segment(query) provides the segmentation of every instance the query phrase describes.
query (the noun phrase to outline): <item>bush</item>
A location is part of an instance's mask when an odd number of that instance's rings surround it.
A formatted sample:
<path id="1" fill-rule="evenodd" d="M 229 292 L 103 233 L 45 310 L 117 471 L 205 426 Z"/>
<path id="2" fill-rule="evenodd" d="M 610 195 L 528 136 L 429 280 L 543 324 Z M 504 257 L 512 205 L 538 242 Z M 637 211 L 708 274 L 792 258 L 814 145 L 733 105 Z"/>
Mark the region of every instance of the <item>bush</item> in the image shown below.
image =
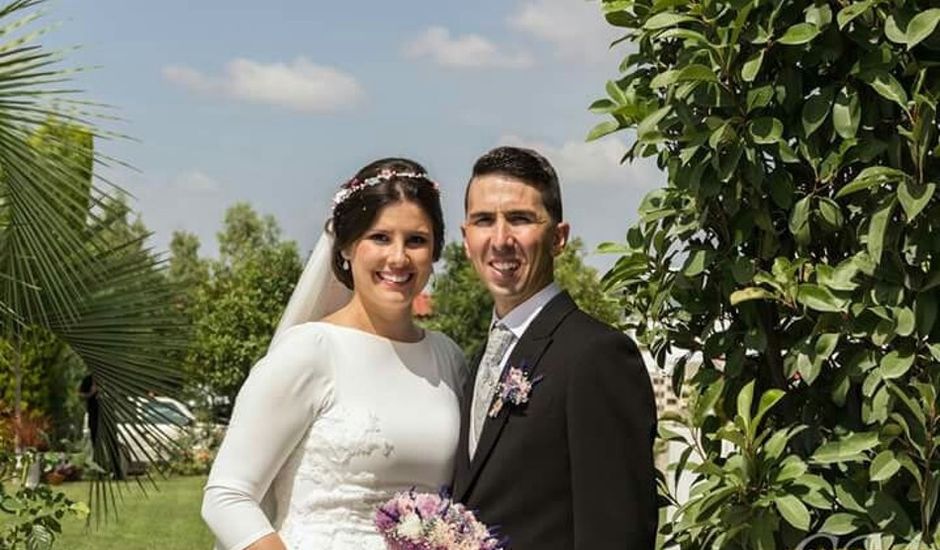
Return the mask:
<path id="1" fill-rule="evenodd" d="M 692 496 L 663 531 L 680 548 L 792 548 L 810 534 L 823 531 L 840 535 L 882 534 L 884 543 L 937 547 L 940 456 L 938 449 L 940 362 L 940 203 L 936 197 L 940 37 L 940 10 L 925 2 L 863 0 L 851 3 L 774 0 L 710 0 L 683 2 L 604 0 L 606 20 L 622 28 L 637 47 L 622 63 L 623 76 L 607 85 L 608 96 L 591 107 L 612 117 L 591 131 L 590 138 L 627 128 L 637 131 L 628 159 L 652 155 L 669 176 L 667 186 L 648 195 L 640 206 L 640 222 L 629 230 L 623 255 L 605 279 L 609 287 L 619 290 L 632 327 L 663 366 L 670 352 L 679 353 L 673 384 L 680 387 L 690 360 L 702 365 L 690 380 L 698 396 L 687 421 L 694 439 L 676 469 L 696 476 Z"/>

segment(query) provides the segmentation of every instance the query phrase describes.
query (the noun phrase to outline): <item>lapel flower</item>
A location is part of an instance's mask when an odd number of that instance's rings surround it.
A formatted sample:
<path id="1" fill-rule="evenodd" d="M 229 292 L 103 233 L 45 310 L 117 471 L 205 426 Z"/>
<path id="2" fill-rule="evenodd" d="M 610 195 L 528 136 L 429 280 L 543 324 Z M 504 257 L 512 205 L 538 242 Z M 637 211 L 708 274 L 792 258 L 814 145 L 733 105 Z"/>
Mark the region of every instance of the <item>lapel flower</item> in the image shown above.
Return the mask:
<path id="1" fill-rule="evenodd" d="M 541 375 L 530 381 L 528 366 L 523 362 L 522 367 L 508 367 L 497 389 L 495 399 L 491 408 L 488 413 L 489 418 L 496 417 L 505 405 L 520 407 L 528 402 L 532 388 L 542 379 Z"/>

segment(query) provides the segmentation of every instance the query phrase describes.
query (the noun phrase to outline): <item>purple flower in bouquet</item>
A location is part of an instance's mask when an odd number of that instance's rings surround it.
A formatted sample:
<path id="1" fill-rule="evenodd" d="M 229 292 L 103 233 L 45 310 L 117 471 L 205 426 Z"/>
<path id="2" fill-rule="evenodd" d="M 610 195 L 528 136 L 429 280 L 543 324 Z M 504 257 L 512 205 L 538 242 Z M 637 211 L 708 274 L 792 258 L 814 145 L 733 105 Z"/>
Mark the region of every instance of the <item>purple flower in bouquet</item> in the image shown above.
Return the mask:
<path id="1" fill-rule="evenodd" d="M 476 519 L 475 515 L 460 504 L 454 502 L 442 494 L 418 493 L 413 491 L 399 493 L 377 508 L 374 522 L 390 550 L 503 550 L 502 542 L 491 533 L 483 523 Z"/>

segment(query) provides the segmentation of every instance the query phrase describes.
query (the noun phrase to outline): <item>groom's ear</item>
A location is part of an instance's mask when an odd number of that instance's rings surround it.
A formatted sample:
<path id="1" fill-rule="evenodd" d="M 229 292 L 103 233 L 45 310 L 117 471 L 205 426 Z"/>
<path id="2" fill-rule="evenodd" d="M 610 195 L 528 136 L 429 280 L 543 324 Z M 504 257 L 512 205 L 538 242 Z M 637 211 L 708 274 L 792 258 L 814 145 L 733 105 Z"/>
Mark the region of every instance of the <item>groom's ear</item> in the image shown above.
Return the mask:
<path id="1" fill-rule="evenodd" d="M 560 222 L 556 224 L 554 232 L 552 250 L 553 256 L 558 256 L 563 250 L 567 244 L 570 233 L 570 225 L 566 222 Z"/>

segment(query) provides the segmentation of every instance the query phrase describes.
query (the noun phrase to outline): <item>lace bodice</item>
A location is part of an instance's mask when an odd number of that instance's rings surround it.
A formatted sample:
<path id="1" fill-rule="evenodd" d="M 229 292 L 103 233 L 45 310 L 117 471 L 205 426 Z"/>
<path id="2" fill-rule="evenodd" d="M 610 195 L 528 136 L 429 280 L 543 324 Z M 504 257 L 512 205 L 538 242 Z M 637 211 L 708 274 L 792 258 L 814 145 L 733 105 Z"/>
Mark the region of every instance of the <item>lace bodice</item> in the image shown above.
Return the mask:
<path id="1" fill-rule="evenodd" d="M 207 484 L 204 516 L 225 549 L 242 548 L 275 529 L 289 548 L 327 550 L 385 550 L 371 520 L 375 507 L 396 492 L 412 488 L 433 491 L 450 481 L 459 428 L 458 392 L 464 375 L 463 358 L 455 344 L 439 333 L 430 332 L 418 343 L 399 343 L 357 330 L 324 323 L 308 323 L 291 329 L 256 367 L 238 396 L 231 424 Z M 277 504 L 273 523 L 260 513 L 261 496 L 272 488 Z"/>

